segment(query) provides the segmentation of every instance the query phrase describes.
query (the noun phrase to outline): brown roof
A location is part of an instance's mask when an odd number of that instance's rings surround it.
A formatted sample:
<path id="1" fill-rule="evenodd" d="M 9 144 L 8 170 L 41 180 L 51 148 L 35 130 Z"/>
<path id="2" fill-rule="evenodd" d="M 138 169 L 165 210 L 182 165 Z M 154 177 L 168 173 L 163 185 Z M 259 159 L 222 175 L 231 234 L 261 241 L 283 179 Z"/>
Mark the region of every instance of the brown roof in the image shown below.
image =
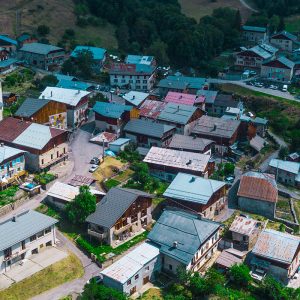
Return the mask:
<path id="1" fill-rule="evenodd" d="M 21 133 L 31 125 L 31 122 L 25 121 L 11 117 L 5 119 L 0 122 L 0 129 L 1 127 L 0 134 L 0 140 L 4 142 L 11 142 L 15 140 Z"/>
<path id="2" fill-rule="evenodd" d="M 241 179 L 239 189 L 237 195 L 243 197 L 276 203 L 278 199 L 278 190 L 276 186 L 274 186 L 274 185 L 270 179 L 266 177 L 266 178 L 251 176 L 244 175 Z M 267 174 L 265 174 L 269 176 L 271 175 Z"/>

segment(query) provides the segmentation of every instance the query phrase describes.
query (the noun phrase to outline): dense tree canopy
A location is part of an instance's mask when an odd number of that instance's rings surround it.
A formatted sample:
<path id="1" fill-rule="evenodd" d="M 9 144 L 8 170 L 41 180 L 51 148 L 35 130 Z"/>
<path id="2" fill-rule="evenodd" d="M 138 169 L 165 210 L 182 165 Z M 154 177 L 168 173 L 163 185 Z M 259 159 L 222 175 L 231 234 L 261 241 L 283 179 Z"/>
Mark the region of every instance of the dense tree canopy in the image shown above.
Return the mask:
<path id="1" fill-rule="evenodd" d="M 282 16 L 286 16 L 300 12 L 300 1 L 298 0 L 254 0 L 254 2 L 257 6 L 260 9 L 265 10 L 268 14 L 269 16 L 276 15 Z"/>

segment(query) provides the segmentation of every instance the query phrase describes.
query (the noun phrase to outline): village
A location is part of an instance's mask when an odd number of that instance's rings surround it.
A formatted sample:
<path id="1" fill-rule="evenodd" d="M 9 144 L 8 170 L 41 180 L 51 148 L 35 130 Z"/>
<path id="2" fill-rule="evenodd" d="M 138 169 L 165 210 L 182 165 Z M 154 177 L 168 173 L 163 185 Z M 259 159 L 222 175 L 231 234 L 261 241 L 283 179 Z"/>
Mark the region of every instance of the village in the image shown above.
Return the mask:
<path id="1" fill-rule="evenodd" d="M 296 84 L 300 74 L 300 37 L 285 30 L 270 34 L 267 27 L 241 26 L 242 46 L 234 52 L 232 67 L 219 72 L 216 78 L 187 75 L 168 66 L 159 65 L 155 56 L 128 53 L 124 59 L 102 48 L 82 45 L 77 45 L 71 52 L 54 45 L 41 43 L 29 34 L 20 35 L 15 39 L 6 35 L 0 37 L 0 299 L 9 299 L 6 293 L 28 280 L 40 281 L 48 269 L 57 265 L 60 271 L 68 272 L 69 282 L 58 283 L 31 295 L 32 299 L 75 299 L 91 282 L 117 291 L 133 299 L 148 299 L 144 295 L 162 295 L 163 291 L 178 282 L 179 271 L 205 278 L 213 270 L 231 281 L 237 265 L 246 274 L 244 279 L 258 286 L 271 276 L 284 288 L 300 289 L 300 151 L 278 130 L 274 130 L 272 117 L 249 104 L 249 99 L 221 87 L 234 85 L 250 91 L 288 100 L 299 105 L 300 91 Z M 62 73 L 64 63 L 77 64 L 88 56 L 92 61 L 93 79 L 88 79 Z"/>

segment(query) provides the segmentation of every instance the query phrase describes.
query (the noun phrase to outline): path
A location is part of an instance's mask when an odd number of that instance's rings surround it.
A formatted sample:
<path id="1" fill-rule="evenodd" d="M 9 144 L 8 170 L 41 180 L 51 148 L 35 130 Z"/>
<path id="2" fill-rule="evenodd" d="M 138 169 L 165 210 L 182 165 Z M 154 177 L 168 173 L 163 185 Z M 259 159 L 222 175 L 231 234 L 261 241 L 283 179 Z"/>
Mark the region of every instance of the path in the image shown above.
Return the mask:
<path id="1" fill-rule="evenodd" d="M 259 11 L 253 8 L 244 0 L 240 0 L 240 3 L 245 7 L 253 12 L 258 13 Z"/>

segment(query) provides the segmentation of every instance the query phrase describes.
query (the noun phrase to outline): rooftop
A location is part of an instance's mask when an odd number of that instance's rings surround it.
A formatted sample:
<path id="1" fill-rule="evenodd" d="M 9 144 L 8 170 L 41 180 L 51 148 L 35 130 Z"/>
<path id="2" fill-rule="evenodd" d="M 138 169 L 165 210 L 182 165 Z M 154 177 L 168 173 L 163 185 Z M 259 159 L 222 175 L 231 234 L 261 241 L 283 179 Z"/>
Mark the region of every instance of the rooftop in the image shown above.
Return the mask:
<path id="1" fill-rule="evenodd" d="M 24 153 L 24 151 L 11 147 L 10 147 L 6 145 L 0 145 L 0 164 L 8 160 L 13 157 L 20 155 Z"/>
<path id="2" fill-rule="evenodd" d="M 77 57 L 80 52 L 89 51 L 92 53 L 94 60 L 103 60 L 107 51 L 106 49 L 96 47 L 86 46 L 78 45 L 78 47 L 77 45 L 73 51 L 72 50 L 71 57 Z"/>
<path id="3" fill-rule="evenodd" d="M 236 233 L 249 236 L 257 232 L 258 229 L 261 224 L 262 223 L 258 221 L 251 218 L 247 218 L 242 216 L 236 216 L 234 220 L 231 225 L 229 230 Z"/>
<path id="4" fill-rule="evenodd" d="M 295 41 L 297 41 L 297 36 L 286 31 L 283 31 L 276 33 L 271 37 L 272 39 L 277 38 L 279 38 L 283 36 L 287 39 Z"/>
<path id="5" fill-rule="evenodd" d="M 285 161 L 277 159 L 272 159 L 269 164 L 269 166 L 283 170 L 287 172 L 292 173 L 297 175 L 300 171 L 300 163 L 297 162 Z"/>
<path id="6" fill-rule="evenodd" d="M 109 145 L 120 146 L 121 146 L 131 141 L 129 140 L 131 139 L 125 138 L 120 138 L 116 139 L 116 140 L 109 143 Z"/>
<path id="7" fill-rule="evenodd" d="M 243 28 L 242 29 L 245 31 L 249 31 L 256 32 L 265 33 L 267 29 L 266 28 L 266 27 L 250 26 L 245 25 L 241 27 Z"/>
<path id="8" fill-rule="evenodd" d="M 189 136 L 179 134 L 175 134 L 172 139 L 168 147 L 172 149 L 185 150 L 193 152 L 200 152 L 204 151 L 207 146 L 211 145 L 214 141 L 207 139 Z"/>
<path id="9" fill-rule="evenodd" d="M 225 183 L 224 182 L 208 179 L 183 173 L 178 173 L 163 195 L 166 197 L 178 200 L 181 200 L 205 205 L 210 200 L 214 193 L 225 187 Z"/>
<path id="10" fill-rule="evenodd" d="M 150 56 L 134 55 L 128 55 L 125 59 L 125 63 L 128 64 L 142 64 L 151 65 L 154 59 L 154 56 Z"/>
<path id="11" fill-rule="evenodd" d="M 15 116 L 20 117 L 29 118 L 35 114 L 37 112 L 48 104 L 51 100 L 43 99 L 26 98 L 19 108 L 18 109 L 15 114 Z"/>
<path id="12" fill-rule="evenodd" d="M 79 81 L 75 81 L 67 79 L 60 79 L 56 86 L 56 87 L 70 89 L 76 90 L 80 90 L 85 91 L 93 87 L 93 85 L 85 82 Z"/>
<path id="13" fill-rule="evenodd" d="M 267 61 L 266 63 L 263 63 L 263 66 L 270 66 L 272 67 L 274 63 L 278 62 L 282 65 L 290 69 L 293 69 L 295 65 L 295 63 L 284 56 L 281 56 L 271 61 Z"/>
<path id="14" fill-rule="evenodd" d="M 171 75 L 166 78 L 161 80 L 158 84 L 158 87 L 162 88 L 166 88 L 173 89 L 171 88 L 178 89 L 185 89 L 189 88 L 194 89 L 202 89 L 206 82 L 205 78 L 194 77 L 180 76 Z"/>
<path id="15" fill-rule="evenodd" d="M 29 44 L 24 44 L 22 48 L 19 51 L 29 52 L 37 54 L 46 55 L 51 52 L 56 51 L 64 51 L 64 49 L 59 47 L 54 46 L 49 44 L 37 43 L 27 43 Z"/>
<path id="16" fill-rule="evenodd" d="M 214 104 L 216 106 L 228 107 L 235 108 L 239 108 L 239 106 L 240 102 L 234 99 L 232 95 L 222 94 L 217 94 Z"/>
<path id="17" fill-rule="evenodd" d="M 96 103 L 93 108 L 93 111 L 98 114 L 109 118 L 121 118 L 124 112 L 129 111 L 131 111 L 132 107 L 133 106 L 119 104 L 115 103 L 100 102 L 96 102 Z"/>
<path id="18" fill-rule="evenodd" d="M 112 64 L 110 69 L 109 72 L 110 74 L 114 74 L 119 75 L 117 74 L 124 75 L 150 75 L 154 73 L 155 69 L 155 67 L 150 65 L 142 64 L 131 64 L 119 63 L 115 63 L 113 64 Z"/>
<path id="19" fill-rule="evenodd" d="M 152 119 L 156 119 L 167 104 L 166 102 L 151 100 L 148 99 L 141 105 L 140 110 L 140 117 Z"/>
<path id="20" fill-rule="evenodd" d="M 217 91 L 207 90 L 199 90 L 198 89 L 197 94 L 199 97 L 202 96 L 205 98 L 205 103 L 213 104 L 214 103 L 218 93 Z"/>
<path id="21" fill-rule="evenodd" d="M 147 93 L 135 91 L 131 91 L 127 93 L 123 96 L 123 100 L 124 99 L 132 105 L 138 107 L 148 98 L 149 94 Z"/>
<path id="22" fill-rule="evenodd" d="M 17 61 L 17 59 L 11 58 L 1 61 L 0 62 L 0 68 L 5 68 L 16 63 Z"/>
<path id="23" fill-rule="evenodd" d="M 164 100 L 165 102 L 177 104 L 182 104 L 189 105 L 193 106 L 197 97 L 196 95 L 181 93 L 169 91 Z"/>
<path id="24" fill-rule="evenodd" d="M 0 35 L 0 40 L 4 41 L 10 44 L 12 44 L 16 46 L 18 45 L 17 41 L 13 39 L 12 39 L 9 37 L 5 35 Z"/>

